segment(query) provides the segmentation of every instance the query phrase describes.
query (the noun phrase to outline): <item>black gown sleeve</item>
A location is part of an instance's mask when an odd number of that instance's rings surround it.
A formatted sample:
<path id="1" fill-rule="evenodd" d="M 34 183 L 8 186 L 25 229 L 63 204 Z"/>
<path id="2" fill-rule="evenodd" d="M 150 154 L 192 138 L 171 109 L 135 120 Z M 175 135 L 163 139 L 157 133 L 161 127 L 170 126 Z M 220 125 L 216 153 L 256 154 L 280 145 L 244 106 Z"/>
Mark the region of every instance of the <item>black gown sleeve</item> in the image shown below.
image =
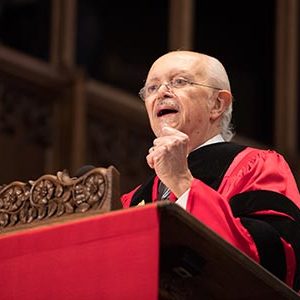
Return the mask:
<path id="1" fill-rule="evenodd" d="M 257 191 L 250 191 L 239 194 L 231 198 L 230 205 L 234 216 L 240 218 L 242 224 L 248 231 L 251 235 L 257 247 L 260 258 L 260 264 L 280 279 L 284 281 L 286 276 L 287 268 L 284 248 L 281 239 L 283 239 L 291 245 L 295 253 L 296 267 L 293 285 L 293 290 L 300 291 L 300 209 L 289 199 L 284 195 L 271 191 L 259 190 Z M 262 214 L 269 210 L 280 213 L 278 214 Z"/>

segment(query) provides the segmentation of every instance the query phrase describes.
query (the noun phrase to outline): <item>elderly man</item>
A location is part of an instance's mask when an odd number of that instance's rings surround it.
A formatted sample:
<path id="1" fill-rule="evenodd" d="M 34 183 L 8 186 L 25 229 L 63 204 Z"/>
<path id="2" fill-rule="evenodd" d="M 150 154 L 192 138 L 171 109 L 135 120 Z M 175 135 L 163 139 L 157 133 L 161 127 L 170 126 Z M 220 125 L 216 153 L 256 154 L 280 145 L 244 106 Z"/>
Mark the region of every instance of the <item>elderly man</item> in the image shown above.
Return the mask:
<path id="1" fill-rule="evenodd" d="M 232 98 L 229 81 L 225 69 L 217 59 L 203 54 L 187 51 L 176 51 L 165 54 L 154 62 L 148 74 L 145 86 L 140 93 L 146 107 L 152 129 L 156 137 L 147 157 L 148 165 L 156 172 L 148 181 L 131 192 L 122 196 L 122 202 L 125 207 L 166 199 L 176 202 L 230 243 L 258 262 L 297 291 L 300 290 L 300 198 L 296 183 L 288 165 L 282 156 L 274 151 L 256 149 L 229 142 L 232 136 L 230 125 L 232 106 Z"/>

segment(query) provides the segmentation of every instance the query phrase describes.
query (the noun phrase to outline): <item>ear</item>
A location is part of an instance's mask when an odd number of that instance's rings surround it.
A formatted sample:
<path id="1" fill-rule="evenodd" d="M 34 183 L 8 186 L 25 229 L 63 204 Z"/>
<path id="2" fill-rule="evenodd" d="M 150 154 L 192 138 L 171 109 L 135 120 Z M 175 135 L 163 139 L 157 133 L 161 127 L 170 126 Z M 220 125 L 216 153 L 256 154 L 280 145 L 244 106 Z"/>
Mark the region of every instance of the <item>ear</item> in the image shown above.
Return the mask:
<path id="1" fill-rule="evenodd" d="M 222 90 L 220 91 L 219 91 L 217 96 L 214 101 L 213 105 L 210 112 L 210 117 L 213 121 L 217 119 L 221 116 L 231 103 L 232 101 L 232 96 L 230 92 L 226 90 Z"/>

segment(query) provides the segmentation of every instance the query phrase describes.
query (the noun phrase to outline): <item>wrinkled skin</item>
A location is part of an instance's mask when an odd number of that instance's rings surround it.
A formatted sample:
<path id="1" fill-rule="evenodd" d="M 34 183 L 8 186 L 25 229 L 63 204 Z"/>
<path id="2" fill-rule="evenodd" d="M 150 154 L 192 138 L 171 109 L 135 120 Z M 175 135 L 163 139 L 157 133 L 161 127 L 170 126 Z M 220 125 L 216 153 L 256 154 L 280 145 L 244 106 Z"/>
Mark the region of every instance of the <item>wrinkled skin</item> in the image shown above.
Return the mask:
<path id="1" fill-rule="evenodd" d="M 182 195 L 191 185 L 193 178 L 187 163 L 187 157 L 190 152 L 197 147 L 220 132 L 220 117 L 231 101 L 231 95 L 229 91 L 223 90 L 215 90 L 205 87 L 190 85 L 180 89 L 170 88 L 164 84 L 168 82 L 175 76 L 179 75 L 192 81 L 202 83 L 207 83 L 209 79 L 204 76 L 202 71 L 206 63 L 206 58 L 197 53 L 185 51 L 178 51 L 169 53 L 159 58 L 152 66 L 148 74 L 146 85 L 155 83 L 162 84 L 156 94 L 152 95 L 145 100 L 146 108 L 152 129 L 157 138 L 153 142 L 153 146 L 149 150 L 147 161 L 150 167 L 154 169 L 157 175 L 164 184 L 178 197 Z M 164 114 L 160 114 L 161 110 L 171 112 Z"/>

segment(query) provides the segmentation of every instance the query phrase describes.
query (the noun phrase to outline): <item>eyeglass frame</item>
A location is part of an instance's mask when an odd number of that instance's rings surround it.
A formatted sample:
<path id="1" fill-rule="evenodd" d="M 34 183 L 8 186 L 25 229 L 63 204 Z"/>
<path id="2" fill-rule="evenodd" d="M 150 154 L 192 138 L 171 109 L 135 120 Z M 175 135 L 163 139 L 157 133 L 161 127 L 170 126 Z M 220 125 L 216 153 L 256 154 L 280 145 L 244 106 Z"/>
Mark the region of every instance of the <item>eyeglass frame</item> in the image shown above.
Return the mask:
<path id="1" fill-rule="evenodd" d="M 151 92 L 150 95 L 146 96 L 144 96 L 147 86 L 146 85 L 142 88 L 140 89 L 139 94 L 140 98 L 144 101 L 150 96 L 155 94 L 159 91 L 160 87 L 164 85 L 165 86 L 169 89 L 172 88 L 178 89 L 183 88 L 188 85 L 195 85 L 210 88 L 217 90 L 222 90 L 224 89 L 220 88 L 210 85 L 202 83 L 195 82 L 190 80 L 186 78 L 180 77 L 175 77 L 165 83 L 161 83 L 159 84 L 155 87 L 155 91 Z M 177 82 L 178 85 L 176 87 L 176 80 L 180 80 L 184 82 L 184 85 L 180 86 L 181 85 Z M 155 86 L 155 84 L 153 84 L 149 86 Z"/>

